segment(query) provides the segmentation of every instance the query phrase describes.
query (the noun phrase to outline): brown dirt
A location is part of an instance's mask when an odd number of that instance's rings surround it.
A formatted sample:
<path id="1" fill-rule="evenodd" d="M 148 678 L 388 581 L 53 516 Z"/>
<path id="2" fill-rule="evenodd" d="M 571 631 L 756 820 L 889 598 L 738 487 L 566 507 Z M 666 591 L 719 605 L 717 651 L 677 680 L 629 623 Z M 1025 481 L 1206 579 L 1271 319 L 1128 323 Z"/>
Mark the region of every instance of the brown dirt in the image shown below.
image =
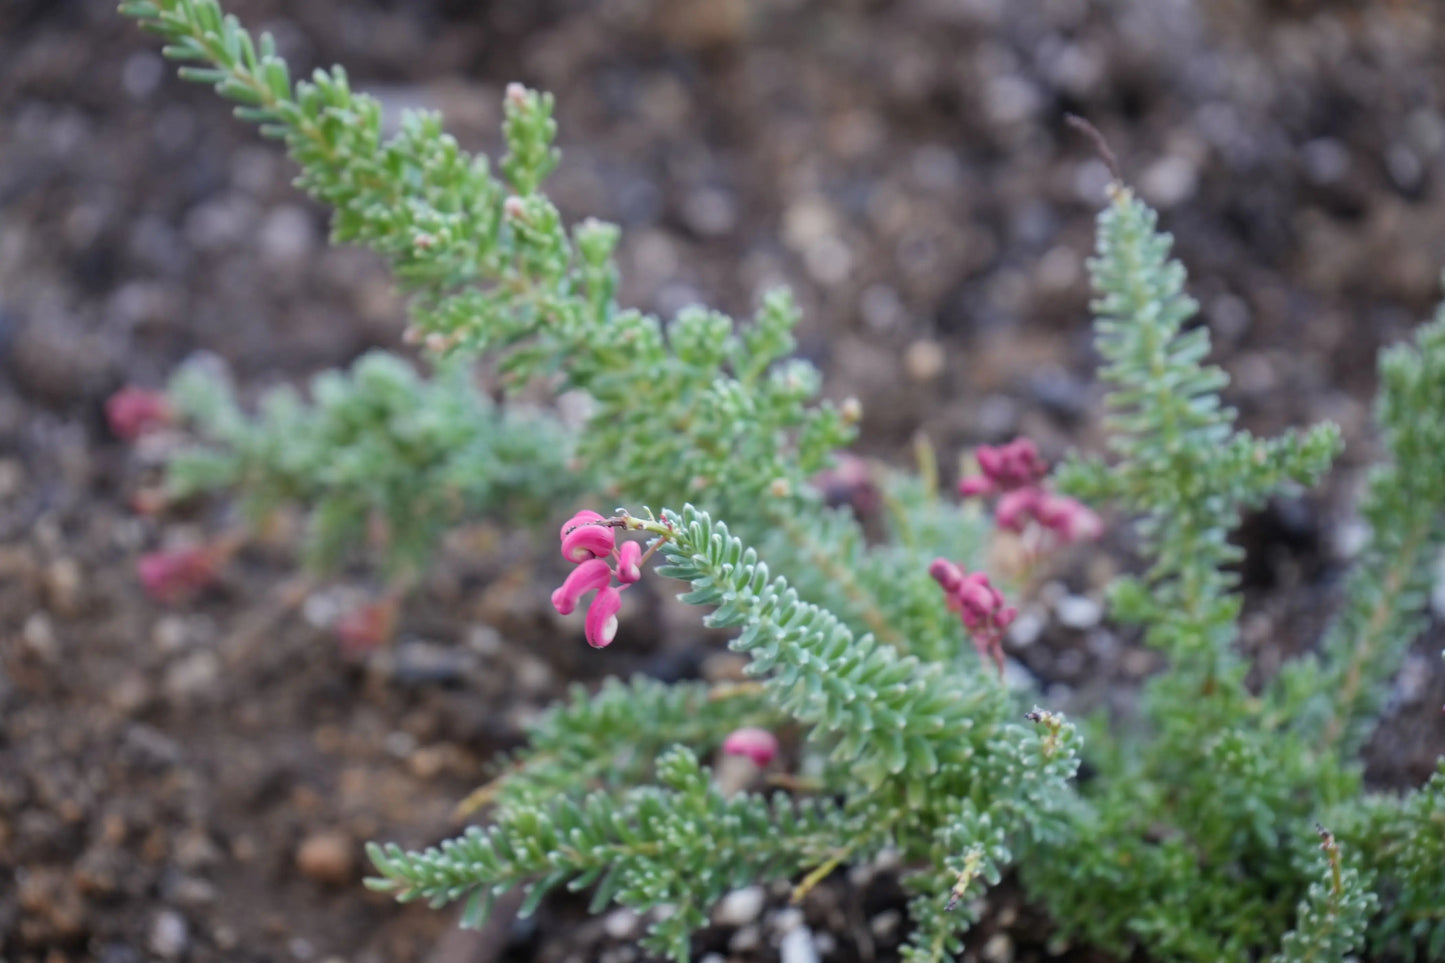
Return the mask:
<path id="1" fill-rule="evenodd" d="M 1261 432 L 1330 417 L 1343 424 L 1351 448 L 1323 493 L 1277 504 L 1249 521 L 1246 640 L 1266 667 L 1315 638 L 1340 574 L 1335 546 L 1372 445 L 1367 418 L 1375 352 L 1432 310 L 1442 260 L 1445 34 L 1434 3 L 1246 3 L 714 0 L 505 3 L 234 0 L 246 23 L 273 30 L 296 68 L 339 61 L 390 106 L 437 106 L 467 147 L 495 149 L 501 88 L 515 78 L 556 92 L 566 158 L 553 188 L 565 212 L 620 221 L 625 301 L 665 313 L 696 299 L 744 313 L 768 284 L 791 282 L 808 312 L 802 350 L 826 370 L 829 394 L 863 398 L 865 452 L 899 460 L 921 427 L 949 461 L 965 445 L 1029 432 L 1051 453 L 1097 442 L 1083 264 L 1104 173 L 1061 116 L 1073 110 L 1097 122 L 1177 239 L 1246 425 Z M 361 839 L 430 843 L 453 829 L 448 811 L 569 680 L 642 669 L 666 676 L 695 673 L 703 643 L 688 622 L 655 639 L 634 619 L 632 642 L 596 656 L 548 612 L 527 539 L 483 530 L 457 543 L 403 612 L 399 646 L 362 663 L 346 661 L 323 626 L 331 589 L 297 584 L 285 538 L 245 549 L 220 587 L 173 611 L 146 601 L 132 572 L 135 554 L 173 538 L 223 532 L 234 523 L 222 505 L 160 523 L 135 518 L 126 503 L 148 460 L 107 435 L 100 404 L 121 383 L 158 384 L 183 357 L 202 349 L 226 358 L 247 394 L 396 342 L 404 311 L 375 257 L 324 246 L 325 215 L 290 188 L 291 167 L 206 91 L 177 83 L 149 40 L 100 1 L 10 0 L 0 11 L 0 958 L 13 961 L 258 960 L 630 959 L 626 918 L 580 924 L 578 903 L 553 899 L 535 920 L 470 938 L 451 931 L 453 917 L 364 893 Z M 1417 785 L 1445 746 L 1439 625 L 1419 643 L 1368 765 L 1379 785 Z M 809 926 L 833 939 L 835 960 L 892 960 L 895 878 L 834 877 L 803 909 Z M 1053 621 L 1020 658 L 1049 683 L 1082 693 L 1118 690 L 1153 664 L 1103 630 L 1072 630 Z M 1005 887 L 966 957 L 1045 959 L 1046 927 Z M 707 931 L 698 946 L 741 960 L 774 959 L 767 931 L 752 950 L 731 926 Z M 1088 591 L 1100 573 L 1081 570 L 1061 590 Z M 366 591 L 365 573 L 349 573 L 342 586 Z"/>

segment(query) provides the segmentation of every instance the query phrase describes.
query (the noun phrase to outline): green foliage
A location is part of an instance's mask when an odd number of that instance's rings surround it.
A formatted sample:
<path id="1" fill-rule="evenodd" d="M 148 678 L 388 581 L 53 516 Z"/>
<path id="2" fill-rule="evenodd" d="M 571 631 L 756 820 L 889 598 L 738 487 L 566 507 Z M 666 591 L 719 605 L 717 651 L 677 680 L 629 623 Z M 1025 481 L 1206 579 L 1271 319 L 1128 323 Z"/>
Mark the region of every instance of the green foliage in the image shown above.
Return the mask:
<path id="1" fill-rule="evenodd" d="M 1168 959 L 1252 959 L 1270 945 L 1283 945 L 1283 959 L 1334 959 L 1358 945 L 1374 899 L 1368 879 L 1386 890 L 1399 885 L 1389 866 L 1324 890 L 1288 858 L 1289 843 L 1317 818 L 1347 823 L 1360 785 L 1337 715 L 1362 721 L 1362 708 L 1373 708 L 1421 617 L 1428 560 L 1440 551 L 1445 489 L 1440 471 L 1439 419 L 1418 417 L 1445 397 L 1445 344 L 1436 325 L 1421 329 L 1418 348 L 1398 347 L 1382 358 L 1382 423 L 1396 465 L 1377 471 L 1366 511 L 1380 543 L 1408 558 L 1367 561 L 1355 577 L 1344 614 L 1325 643 L 1325 667 L 1312 658 L 1290 667 L 1267 697 L 1254 696 L 1243 684 L 1246 667 L 1234 647 L 1239 604 L 1227 566 L 1238 555 L 1226 538 L 1240 511 L 1288 485 L 1312 482 L 1339 446 L 1333 427 L 1263 442 L 1233 429 L 1233 414 L 1218 400 L 1224 373 L 1200 364 L 1208 349 L 1207 330 L 1183 327 L 1194 305 L 1182 292 L 1183 268 L 1168 259 L 1169 237 L 1156 232 L 1154 213 L 1119 187 L 1099 221 L 1099 255 L 1091 264 L 1099 300 L 1098 346 L 1105 359 L 1116 464 L 1078 460 L 1062 471 L 1060 482 L 1082 498 L 1114 500 L 1139 519 L 1138 531 L 1152 565 L 1144 580 L 1120 579 L 1113 592 L 1116 616 L 1146 626 L 1145 638 L 1171 658 L 1170 669 L 1147 684 L 1143 718 L 1095 757 L 1100 773 L 1070 810 L 1072 829 L 1062 850 L 1023 865 L 1024 877 L 1066 927 L 1122 954 L 1137 946 Z M 1351 858 L 1367 863 L 1381 838 L 1351 834 Z"/>
<path id="2" fill-rule="evenodd" d="M 167 483 L 170 494 L 182 498 L 202 491 L 235 488 L 250 516 L 259 521 L 285 503 L 308 507 L 307 555 L 313 567 L 331 568 L 350 550 L 364 547 L 372 534 L 383 532 L 387 566 L 393 573 L 416 572 L 430 559 L 443 532 L 460 521 L 484 515 L 524 520 L 541 518 L 556 500 L 578 493 L 578 479 L 566 469 L 572 439 L 554 420 L 516 408 L 500 410 L 478 391 L 464 367 L 449 364 L 434 381 L 423 379 L 405 360 L 377 351 L 360 358 L 348 373 L 324 372 L 312 380 L 309 406 L 292 389 L 276 389 L 264 398 L 256 418 L 242 413 L 226 380 L 207 365 L 195 364 L 178 371 L 168 391 L 172 403 L 205 441 L 177 453 L 168 464 Z"/>
<path id="3" fill-rule="evenodd" d="M 645 946 L 674 959 L 688 959 L 690 934 L 706 922 L 705 908 L 731 889 L 759 879 L 786 878 L 800 864 L 826 857 L 837 840 L 865 834 L 866 827 L 826 800 L 793 801 L 783 794 L 722 796 L 690 750 L 677 746 L 656 759 L 656 786 L 635 787 L 618 795 L 590 794 L 577 801 L 563 796 L 547 808 L 521 807 L 504 810 L 489 829 L 471 828 L 462 836 L 425 852 L 407 853 L 396 846 L 368 848 L 380 876 L 368 882 L 375 889 L 394 892 L 403 900 L 425 898 L 437 906 L 465 898 L 464 926 L 482 925 L 496 896 L 519 885 L 527 889 L 522 915 L 529 915 L 547 892 L 563 884 L 574 891 L 594 886 L 593 908 L 598 911 L 613 901 L 643 911 L 669 906 L 670 913 L 654 919 Z M 760 839 L 774 840 L 774 845 L 758 846 Z"/>
<path id="4" fill-rule="evenodd" d="M 664 903 L 678 908 L 654 934 L 654 945 L 686 960 L 686 934 L 703 922 L 705 909 L 728 889 L 753 880 L 790 876 L 846 856 L 863 859 L 886 845 L 896 848 L 907 862 L 928 866 L 915 877 L 917 923 L 909 959 L 946 960 L 971 917 L 942 909 L 959 868 L 972 864 L 969 893 L 996 881 L 1017 853 L 1058 832 L 1059 804 L 1077 765 L 1078 742 L 1073 726 L 1044 713 L 1032 727 L 1007 720 L 1019 714 L 1003 690 L 985 676 L 961 677 L 853 633 L 832 614 L 803 600 L 721 524 L 692 507 L 639 527 L 663 538 L 664 574 L 690 584 L 685 603 L 717 607 L 704 619 L 709 626 L 741 628 L 730 647 L 749 656 L 748 671 L 762 686 L 713 698 L 703 686 L 663 687 L 653 682 L 607 687 L 593 701 L 580 696 L 545 719 L 534 742 L 499 781 L 495 826 L 425 852 L 373 851 L 380 888 L 445 902 L 509 888 L 540 877 L 546 889 L 572 879 L 580 889 L 597 880 L 580 861 L 557 865 L 556 837 L 570 839 L 566 849 L 603 846 L 601 838 L 568 836 L 581 816 L 557 827 L 522 825 L 550 803 L 604 783 L 611 791 L 585 796 L 588 824 L 626 822 L 635 800 L 660 798 L 641 783 L 658 744 L 674 740 L 695 767 L 694 748 L 711 748 L 731 724 L 789 718 L 804 727 L 803 744 L 819 761 L 818 799 L 845 799 L 842 808 L 802 829 L 791 821 L 810 804 L 754 801 L 714 817 L 741 820 L 753 836 L 751 849 L 738 841 L 738 862 L 729 856 L 731 825 L 709 829 L 722 834 L 720 858 L 709 862 L 666 848 L 666 857 L 631 863 L 634 854 L 607 853 L 623 887 L 635 876 L 646 876 L 647 889 L 598 887 L 594 907 L 612 900 L 644 909 Z M 541 847 L 527 856 L 554 863 L 499 863 L 494 853 L 502 846 Z M 702 805 L 697 795 L 667 800 L 688 819 Z M 673 842 L 650 823 L 644 833 L 651 847 Z M 675 757 L 664 752 L 654 777 L 670 786 L 664 765 Z M 562 803 L 555 820 L 573 811 Z"/>
<path id="5" fill-rule="evenodd" d="M 592 889 L 594 909 L 614 902 L 654 913 L 649 948 L 681 960 L 713 900 L 742 883 L 817 875 L 891 847 L 901 856 L 911 892 L 908 961 L 955 958 L 979 897 L 1011 865 L 1064 930 L 1121 957 L 1201 961 L 1338 959 L 1359 949 L 1423 960 L 1445 952 L 1445 771 L 1406 796 L 1363 796 L 1357 753 L 1404 651 L 1421 627 L 1430 567 L 1445 537 L 1445 314 L 1382 358 L 1379 418 L 1386 450 L 1362 507 L 1372 538 L 1319 653 L 1296 661 L 1256 693 L 1236 644 L 1239 611 L 1229 533 L 1243 511 L 1322 476 L 1341 443 L 1332 425 L 1264 440 L 1237 429 L 1203 328 L 1153 211 L 1118 184 L 1100 217 L 1093 273 L 1109 415 L 1109 458 L 1076 458 L 1057 475 L 1059 488 L 1132 519 L 1148 570 L 1112 586 L 1113 616 L 1139 625 L 1170 666 L 1147 685 L 1138 719 L 1099 721 L 1088 782 L 1071 789 L 1081 746 L 1074 727 L 1048 711 L 1027 713 L 979 663 L 926 571 L 930 558 L 980 559 L 988 530 L 973 513 L 939 502 L 929 478 L 883 478 L 884 537 L 871 542 L 848 512 L 825 510 L 806 482 L 852 434 L 853 408 L 817 404 L 819 373 L 789 356 L 798 312 L 785 294 L 770 294 L 747 325 L 698 307 L 666 322 L 616 304 L 616 226 L 587 220 L 569 229 L 541 188 L 558 161 L 550 96 L 509 87 L 500 171 L 460 150 L 434 114 L 407 113 L 396 136 L 383 140 L 377 101 L 352 91 L 339 67 L 294 84 L 268 37 L 255 41 L 212 0 L 132 0 L 121 8 L 161 35 L 189 78 L 211 84 L 292 153 L 302 187 L 334 209 L 333 240 L 365 244 L 387 256 L 410 295 L 417 338 L 458 365 L 428 382 L 393 358 L 364 358 L 350 376 L 323 375 L 308 406 L 283 393 L 247 421 L 222 386 L 183 375 L 173 393 L 212 442 L 171 465 L 177 490 L 236 485 L 257 512 L 286 500 L 311 505 L 317 558 L 356 543 L 373 517 L 397 534 L 391 560 L 419 566 L 440 532 L 461 514 L 542 504 L 581 480 L 631 505 L 690 505 L 617 522 L 659 541 L 664 574 L 688 583 L 684 602 L 712 608 L 705 623 L 730 630 L 755 682 L 725 688 L 640 681 L 572 692 L 473 802 L 489 804 L 492 824 L 425 851 L 372 847 L 375 888 L 439 904 L 465 899 L 467 924 L 478 925 L 499 893 L 525 887 L 528 912 L 552 888 Z M 801 779 L 790 794 L 724 796 L 700 761 L 743 724 L 795 733 Z M 509 381 L 585 391 L 592 413 L 575 443 L 576 476 L 565 470 L 569 441 L 551 422 L 496 412 L 459 365 L 486 353 Z M 1320 855 L 1310 828 L 1319 820 L 1336 832 Z"/>
<path id="6" fill-rule="evenodd" d="M 496 178 L 485 157 L 470 157 L 445 133 L 436 114 L 406 111 L 393 138 L 382 139 L 380 106 L 374 98 L 353 92 L 343 69 L 319 71 L 294 86 L 268 35 L 255 40 L 213 0 L 131 0 L 120 8 L 166 39 L 166 56 L 191 63 L 182 74 L 241 104 L 236 113 L 283 141 L 302 171 L 297 184 L 334 210 L 332 241 L 361 243 L 387 256 L 413 297 L 412 314 L 426 344 L 445 353 L 497 352 L 501 369 L 515 384 L 551 374 L 591 395 L 595 408 L 577 447 L 583 470 L 598 488 L 616 489 L 635 504 L 699 502 L 728 517 L 753 519 L 761 502 L 773 516 L 796 512 L 807 480 L 853 432 L 833 405 L 807 406 L 822 384 L 817 371 L 802 361 L 788 360 L 799 315 L 783 291 L 766 297 L 751 325 L 740 330 L 724 315 L 698 308 L 685 310 L 671 323 L 616 305 L 615 226 L 588 220 L 569 234 L 552 202 L 537 190 L 557 162 L 551 96 L 512 87 L 505 98 L 507 153 Z"/>
<path id="7" fill-rule="evenodd" d="M 1338 815 L 1331 815 L 1343 844 L 1358 852 L 1367 872 L 1377 879 L 1384 912 L 1372 922 L 1368 934 L 1371 949 L 1382 956 L 1425 961 L 1445 958 L 1445 863 L 1445 760 L 1438 762 L 1437 771 L 1421 789 L 1403 796 L 1379 794 L 1340 805 Z"/>
<path id="8" fill-rule="evenodd" d="M 1434 321 L 1418 329 L 1414 345 L 1398 345 L 1383 352 L 1379 363 L 1381 387 L 1375 410 L 1387 457 L 1372 468 L 1361 512 L 1370 529 L 1370 540 L 1351 573 L 1342 609 L 1322 643 L 1320 657 L 1299 662 L 1284 672 L 1273 694 L 1280 712 L 1304 738 L 1353 754 L 1366 740 L 1406 648 L 1426 625 L 1425 611 L 1433 565 L 1445 544 L 1445 421 L 1438 413 L 1445 411 L 1445 309 L 1442 305 Z"/>

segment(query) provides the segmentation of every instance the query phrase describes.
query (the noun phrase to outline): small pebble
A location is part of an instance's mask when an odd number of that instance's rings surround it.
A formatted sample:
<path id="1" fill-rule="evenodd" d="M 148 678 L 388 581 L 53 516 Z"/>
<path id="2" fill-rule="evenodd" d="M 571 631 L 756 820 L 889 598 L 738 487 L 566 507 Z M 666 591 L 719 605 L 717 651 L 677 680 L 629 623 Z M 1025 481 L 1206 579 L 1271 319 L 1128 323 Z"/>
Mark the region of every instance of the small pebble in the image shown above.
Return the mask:
<path id="1" fill-rule="evenodd" d="M 1008 635 L 1011 645 L 1016 648 L 1026 648 L 1038 640 L 1047 624 L 1047 616 L 1036 606 L 1029 606 L 1022 609 L 1008 629 Z"/>
<path id="2" fill-rule="evenodd" d="M 986 943 L 981 952 L 982 958 L 990 963 L 1007 963 L 1014 957 L 1014 945 L 1011 937 L 1007 933 L 1001 932 L 993 935 Z"/>
<path id="3" fill-rule="evenodd" d="M 713 920 L 718 925 L 740 927 L 757 919 L 762 910 L 765 900 L 765 893 L 762 887 L 754 885 L 730 892 L 720 900 L 713 913 Z"/>
<path id="4" fill-rule="evenodd" d="M 1191 198 L 1198 188 L 1198 170 L 1193 161 L 1179 156 L 1166 156 L 1153 164 L 1144 171 L 1140 179 L 1140 188 L 1146 198 L 1160 208 L 1171 208 Z"/>
<path id="5" fill-rule="evenodd" d="M 889 909 L 878 914 L 869 921 L 869 927 L 873 937 L 881 942 L 896 940 L 902 920 L 901 913 L 895 909 Z"/>
<path id="6" fill-rule="evenodd" d="M 72 558 L 61 558 L 55 560 L 47 567 L 45 575 L 45 589 L 51 611 L 63 618 L 71 618 L 80 613 L 83 577 L 79 564 Z"/>
<path id="7" fill-rule="evenodd" d="M 307 878 L 324 884 L 341 885 L 351 880 L 355 866 L 355 860 L 352 840 L 344 833 L 337 831 L 323 831 L 307 837 L 298 849 L 296 857 L 297 869 Z"/>
<path id="8" fill-rule="evenodd" d="M 1098 602 L 1085 596 L 1069 595 L 1059 600 L 1056 606 L 1056 613 L 1061 623 L 1071 628 L 1080 629 L 1088 629 L 1097 625 L 1102 617 L 1102 607 Z"/>
<path id="9" fill-rule="evenodd" d="M 794 907 L 785 907 L 772 916 L 770 924 L 775 933 L 784 934 L 802 927 L 805 921 L 805 917 L 801 909 Z"/>
<path id="10" fill-rule="evenodd" d="M 746 953 L 758 948 L 762 942 L 760 926 L 754 924 L 750 924 L 734 932 L 728 943 L 729 950 L 734 953 Z"/>
<path id="11" fill-rule="evenodd" d="M 636 930 L 640 918 L 636 912 L 624 907 L 614 910 L 603 919 L 603 928 L 609 937 L 619 940 L 630 938 Z"/>
<path id="12" fill-rule="evenodd" d="M 154 920 L 150 933 L 149 946 L 152 952 L 165 959 L 176 959 L 185 951 L 189 938 L 188 925 L 186 920 L 179 912 L 168 909 L 159 913 Z"/>
<path id="13" fill-rule="evenodd" d="M 909 378 L 916 383 L 926 383 L 937 379 L 942 373 L 946 365 L 946 358 L 943 348 L 938 342 L 926 338 L 914 342 L 907 347 L 904 356 L 904 368 Z"/>
<path id="14" fill-rule="evenodd" d="M 780 963 L 818 963 L 820 958 L 814 942 L 811 930 L 804 926 L 799 926 L 788 931 L 782 938 L 779 948 Z"/>

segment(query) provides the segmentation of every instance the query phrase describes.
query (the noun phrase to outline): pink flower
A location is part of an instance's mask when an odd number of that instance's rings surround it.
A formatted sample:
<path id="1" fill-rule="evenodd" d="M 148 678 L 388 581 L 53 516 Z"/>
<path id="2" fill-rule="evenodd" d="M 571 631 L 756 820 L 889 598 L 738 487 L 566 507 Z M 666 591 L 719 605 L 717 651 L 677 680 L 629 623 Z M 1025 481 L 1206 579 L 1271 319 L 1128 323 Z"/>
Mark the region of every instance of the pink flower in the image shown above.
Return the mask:
<path id="1" fill-rule="evenodd" d="M 943 588 L 945 592 L 952 593 L 963 580 L 963 572 L 959 567 L 947 559 L 939 557 L 934 559 L 929 568 L 929 573 Z"/>
<path id="2" fill-rule="evenodd" d="M 126 441 L 133 441 L 150 430 L 170 424 L 172 420 L 172 411 L 164 393 L 128 386 L 114 393 L 105 403 L 105 413 L 109 427 L 115 436 Z"/>
<path id="3" fill-rule="evenodd" d="M 608 586 L 599 590 L 587 612 L 585 627 L 585 636 L 589 644 L 595 648 L 602 648 L 608 645 L 615 637 L 618 627 L 617 614 L 621 607 L 620 592 L 617 588 Z"/>
<path id="4" fill-rule="evenodd" d="M 606 560 L 598 558 L 593 558 L 582 562 L 568 575 L 563 585 L 552 593 L 551 600 L 554 607 L 560 615 L 569 615 L 574 611 L 579 600 L 586 592 L 607 587 L 611 581 L 612 571 Z"/>
<path id="5" fill-rule="evenodd" d="M 1051 531 L 1064 543 L 1096 539 L 1102 532 L 1102 522 L 1097 514 L 1076 500 L 1065 496 L 1049 493 L 1042 496 L 1033 510 L 1034 516 L 1039 523 Z"/>
<path id="6" fill-rule="evenodd" d="M 930 573 L 944 590 L 947 607 L 958 614 L 980 656 L 990 658 L 1002 676 L 1004 665 L 1002 642 L 1004 632 L 1017 616 L 1017 609 L 1007 605 L 1003 596 L 991 583 L 987 575 L 981 572 L 964 573 L 953 563 L 941 558 L 930 564 Z"/>
<path id="7" fill-rule="evenodd" d="M 1022 531 L 1029 520 L 1035 515 L 1039 501 L 1043 494 L 1042 490 L 1033 486 L 1008 491 L 1000 497 L 995 508 L 995 520 L 999 527 L 1018 533 Z"/>
<path id="8" fill-rule="evenodd" d="M 616 542 L 615 519 L 607 519 L 595 512 L 584 510 L 575 514 L 560 530 L 563 557 L 577 564 L 562 585 L 552 593 L 551 601 L 558 614 L 569 615 L 574 611 L 583 595 L 592 590 L 598 592 L 588 608 L 585 623 L 585 635 L 589 644 L 596 648 L 606 647 L 617 634 L 621 591 L 641 578 L 641 564 L 649 557 L 637 541 Z M 615 588 L 611 583 L 614 575 L 620 584 Z"/>
<path id="9" fill-rule="evenodd" d="M 1019 438 L 1002 446 L 980 446 L 975 453 L 982 475 L 967 477 L 960 482 L 959 491 L 965 497 L 1008 492 L 1036 484 L 1047 474 L 1047 465 L 1039 455 L 1035 444 L 1027 438 Z"/>
<path id="10" fill-rule="evenodd" d="M 562 555 L 570 562 L 582 562 L 588 559 L 602 558 L 611 555 L 616 545 L 615 530 L 602 524 L 584 522 L 577 525 L 562 536 Z"/>
<path id="11" fill-rule="evenodd" d="M 217 579 L 218 560 L 213 550 L 200 546 L 149 553 L 141 556 L 136 564 L 144 592 L 163 604 L 173 604 L 181 601 L 210 585 Z"/>
<path id="12" fill-rule="evenodd" d="M 605 520 L 603 516 L 594 511 L 584 510 L 578 512 L 562 525 L 559 535 L 560 538 L 565 539 L 569 533 L 578 526 Z"/>
<path id="13" fill-rule="evenodd" d="M 618 552 L 616 574 L 619 582 L 628 585 L 637 582 L 641 576 L 640 562 L 642 553 L 640 543 L 633 541 L 628 541 L 623 543 Z"/>
<path id="14" fill-rule="evenodd" d="M 744 727 L 736 730 L 727 736 L 722 747 L 723 753 L 744 756 L 760 767 L 766 767 L 775 757 L 779 749 L 779 743 L 775 736 L 767 730 L 755 727 Z"/>

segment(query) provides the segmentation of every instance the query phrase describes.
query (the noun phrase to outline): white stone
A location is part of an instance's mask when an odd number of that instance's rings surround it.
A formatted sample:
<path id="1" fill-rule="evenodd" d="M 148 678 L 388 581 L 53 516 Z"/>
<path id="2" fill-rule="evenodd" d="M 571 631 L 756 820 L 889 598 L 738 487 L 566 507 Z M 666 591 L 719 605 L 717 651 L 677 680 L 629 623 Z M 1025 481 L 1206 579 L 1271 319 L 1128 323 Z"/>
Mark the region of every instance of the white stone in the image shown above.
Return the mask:
<path id="1" fill-rule="evenodd" d="M 717 905 L 713 913 L 713 921 L 719 925 L 740 927 L 757 919 L 761 912 L 765 901 L 765 893 L 762 887 L 754 885 L 733 891 L 722 898 Z"/>
<path id="2" fill-rule="evenodd" d="M 781 940 L 779 951 L 780 963 L 818 963 L 820 958 L 810 930 L 803 925 L 788 931 Z"/>
<path id="3" fill-rule="evenodd" d="M 149 946 L 152 952 L 165 959 L 175 959 L 185 951 L 189 939 L 188 924 L 184 917 L 176 911 L 167 909 L 157 915 L 152 925 L 149 942 Z"/>
<path id="4" fill-rule="evenodd" d="M 1066 626 L 1077 629 L 1087 629 L 1096 626 L 1102 617 L 1102 607 L 1098 602 L 1085 596 L 1069 595 L 1059 600 L 1056 606 L 1056 612 L 1060 622 Z"/>
<path id="5" fill-rule="evenodd" d="M 603 929 L 611 938 L 620 940 L 628 938 L 635 932 L 639 921 L 639 915 L 634 911 L 624 907 L 609 913 L 603 920 Z"/>

